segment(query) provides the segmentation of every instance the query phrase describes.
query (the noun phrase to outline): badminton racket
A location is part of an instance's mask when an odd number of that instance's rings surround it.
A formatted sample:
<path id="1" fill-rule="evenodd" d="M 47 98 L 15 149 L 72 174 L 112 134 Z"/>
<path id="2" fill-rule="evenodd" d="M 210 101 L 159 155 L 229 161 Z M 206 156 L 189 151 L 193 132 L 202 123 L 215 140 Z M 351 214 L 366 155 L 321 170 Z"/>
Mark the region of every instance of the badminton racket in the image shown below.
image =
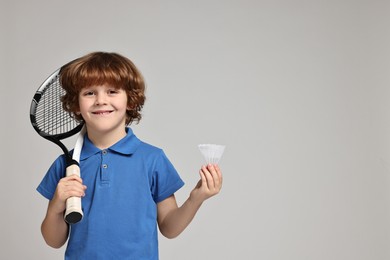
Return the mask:
<path id="1" fill-rule="evenodd" d="M 69 114 L 69 112 L 65 111 L 62 106 L 61 97 L 66 93 L 59 81 L 59 77 L 60 69 L 58 69 L 47 78 L 39 88 L 35 94 L 31 103 L 30 112 L 30 119 L 33 127 L 40 136 L 58 145 L 62 150 L 66 158 L 66 170 L 65 175 L 69 176 L 74 174 L 80 176 L 80 170 L 78 162 L 82 146 L 84 130 L 82 122 L 78 121 Z M 83 216 L 81 205 L 81 198 L 77 197 L 69 197 L 66 202 L 66 209 L 64 214 L 64 218 L 67 223 L 72 224 L 79 222 Z M 83 129 L 77 140 L 72 157 L 65 145 L 60 141 L 79 132 Z"/>

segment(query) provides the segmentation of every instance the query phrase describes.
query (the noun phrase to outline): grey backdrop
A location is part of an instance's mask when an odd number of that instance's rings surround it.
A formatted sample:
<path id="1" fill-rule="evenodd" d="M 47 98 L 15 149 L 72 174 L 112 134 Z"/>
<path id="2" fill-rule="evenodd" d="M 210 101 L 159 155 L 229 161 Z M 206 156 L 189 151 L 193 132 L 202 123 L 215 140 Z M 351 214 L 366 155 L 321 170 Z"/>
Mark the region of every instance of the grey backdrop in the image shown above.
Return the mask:
<path id="1" fill-rule="evenodd" d="M 132 59 L 145 76 L 148 88 L 143 121 L 133 129 L 140 138 L 164 149 L 186 182 L 186 186 L 176 194 L 181 204 L 198 180 L 198 168 L 204 162 L 196 146 L 200 143 L 218 143 L 228 145 L 221 163 L 224 175 L 224 186 L 220 195 L 206 202 L 189 228 L 175 240 L 160 239 L 160 259 L 181 260 L 201 259 L 344 260 L 390 260 L 390 76 L 390 2 L 378 0 L 353 0 L 185 1 L 111 1 L 1 0 L 0 12 L 1 44 L 0 83 L 3 120 L 1 130 L 1 175 L 0 254 L 2 259 L 62 259 L 64 249 L 55 250 L 46 246 L 40 234 L 40 225 L 45 213 L 47 201 L 34 191 L 50 164 L 62 152 L 58 147 L 38 136 L 29 124 L 29 108 L 32 96 L 44 79 L 57 68 L 72 59 L 96 50 L 120 52 Z M 73 138 L 67 145 L 74 145 Z"/>

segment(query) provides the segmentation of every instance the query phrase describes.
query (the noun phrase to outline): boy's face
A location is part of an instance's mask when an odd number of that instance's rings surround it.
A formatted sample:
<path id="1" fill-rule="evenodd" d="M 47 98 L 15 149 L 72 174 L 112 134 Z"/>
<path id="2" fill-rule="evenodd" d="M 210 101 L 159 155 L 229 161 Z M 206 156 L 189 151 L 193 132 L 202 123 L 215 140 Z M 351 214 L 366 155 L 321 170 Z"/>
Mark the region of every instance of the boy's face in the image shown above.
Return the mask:
<path id="1" fill-rule="evenodd" d="M 127 106 L 127 97 L 126 92 L 122 89 L 112 87 L 108 85 L 101 85 L 97 86 L 94 86 L 83 88 L 79 94 L 79 102 L 80 110 L 79 112 L 83 118 L 87 126 L 88 131 L 93 131 L 103 133 L 107 133 L 113 131 L 124 131 L 125 127 Z"/>

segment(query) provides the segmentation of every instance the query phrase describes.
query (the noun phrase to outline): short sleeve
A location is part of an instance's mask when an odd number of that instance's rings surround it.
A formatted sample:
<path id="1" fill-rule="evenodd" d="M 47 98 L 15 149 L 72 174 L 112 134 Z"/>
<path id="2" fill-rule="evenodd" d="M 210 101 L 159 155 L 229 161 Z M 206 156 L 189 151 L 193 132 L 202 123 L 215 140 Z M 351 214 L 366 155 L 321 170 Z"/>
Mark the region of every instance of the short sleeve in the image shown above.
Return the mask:
<path id="1" fill-rule="evenodd" d="M 60 179 L 64 177 L 65 173 L 65 157 L 66 156 L 62 155 L 56 159 L 48 170 L 46 174 L 39 185 L 38 184 L 37 190 L 40 194 L 49 200 L 53 198 L 57 185 Z"/>
<path id="2" fill-rule="evenodd" d="M 163 151 L 161 150 L 159 155 L 156 159 L 154 166 L 153 177 L 153 183 L 151 189 L 153 196 L 153 198 L 156 203 L 160 202 L 169 197 L 182 187 L 184 184 L 183 180 L 180 177 L 178 173 Z"/>

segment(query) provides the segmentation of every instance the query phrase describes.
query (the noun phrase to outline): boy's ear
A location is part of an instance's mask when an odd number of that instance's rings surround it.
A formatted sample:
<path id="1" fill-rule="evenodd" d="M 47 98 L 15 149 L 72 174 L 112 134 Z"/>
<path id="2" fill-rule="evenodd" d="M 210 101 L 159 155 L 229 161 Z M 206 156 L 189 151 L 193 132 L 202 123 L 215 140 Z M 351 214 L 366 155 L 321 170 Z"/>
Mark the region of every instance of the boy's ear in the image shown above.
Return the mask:
<path id="1" fill-rule="evenodd" d="M 81 113 L 79 105 L 77 105 L 77 106 L 74 110 L 74 114 L 79 115 L 81 115 Z"/>

